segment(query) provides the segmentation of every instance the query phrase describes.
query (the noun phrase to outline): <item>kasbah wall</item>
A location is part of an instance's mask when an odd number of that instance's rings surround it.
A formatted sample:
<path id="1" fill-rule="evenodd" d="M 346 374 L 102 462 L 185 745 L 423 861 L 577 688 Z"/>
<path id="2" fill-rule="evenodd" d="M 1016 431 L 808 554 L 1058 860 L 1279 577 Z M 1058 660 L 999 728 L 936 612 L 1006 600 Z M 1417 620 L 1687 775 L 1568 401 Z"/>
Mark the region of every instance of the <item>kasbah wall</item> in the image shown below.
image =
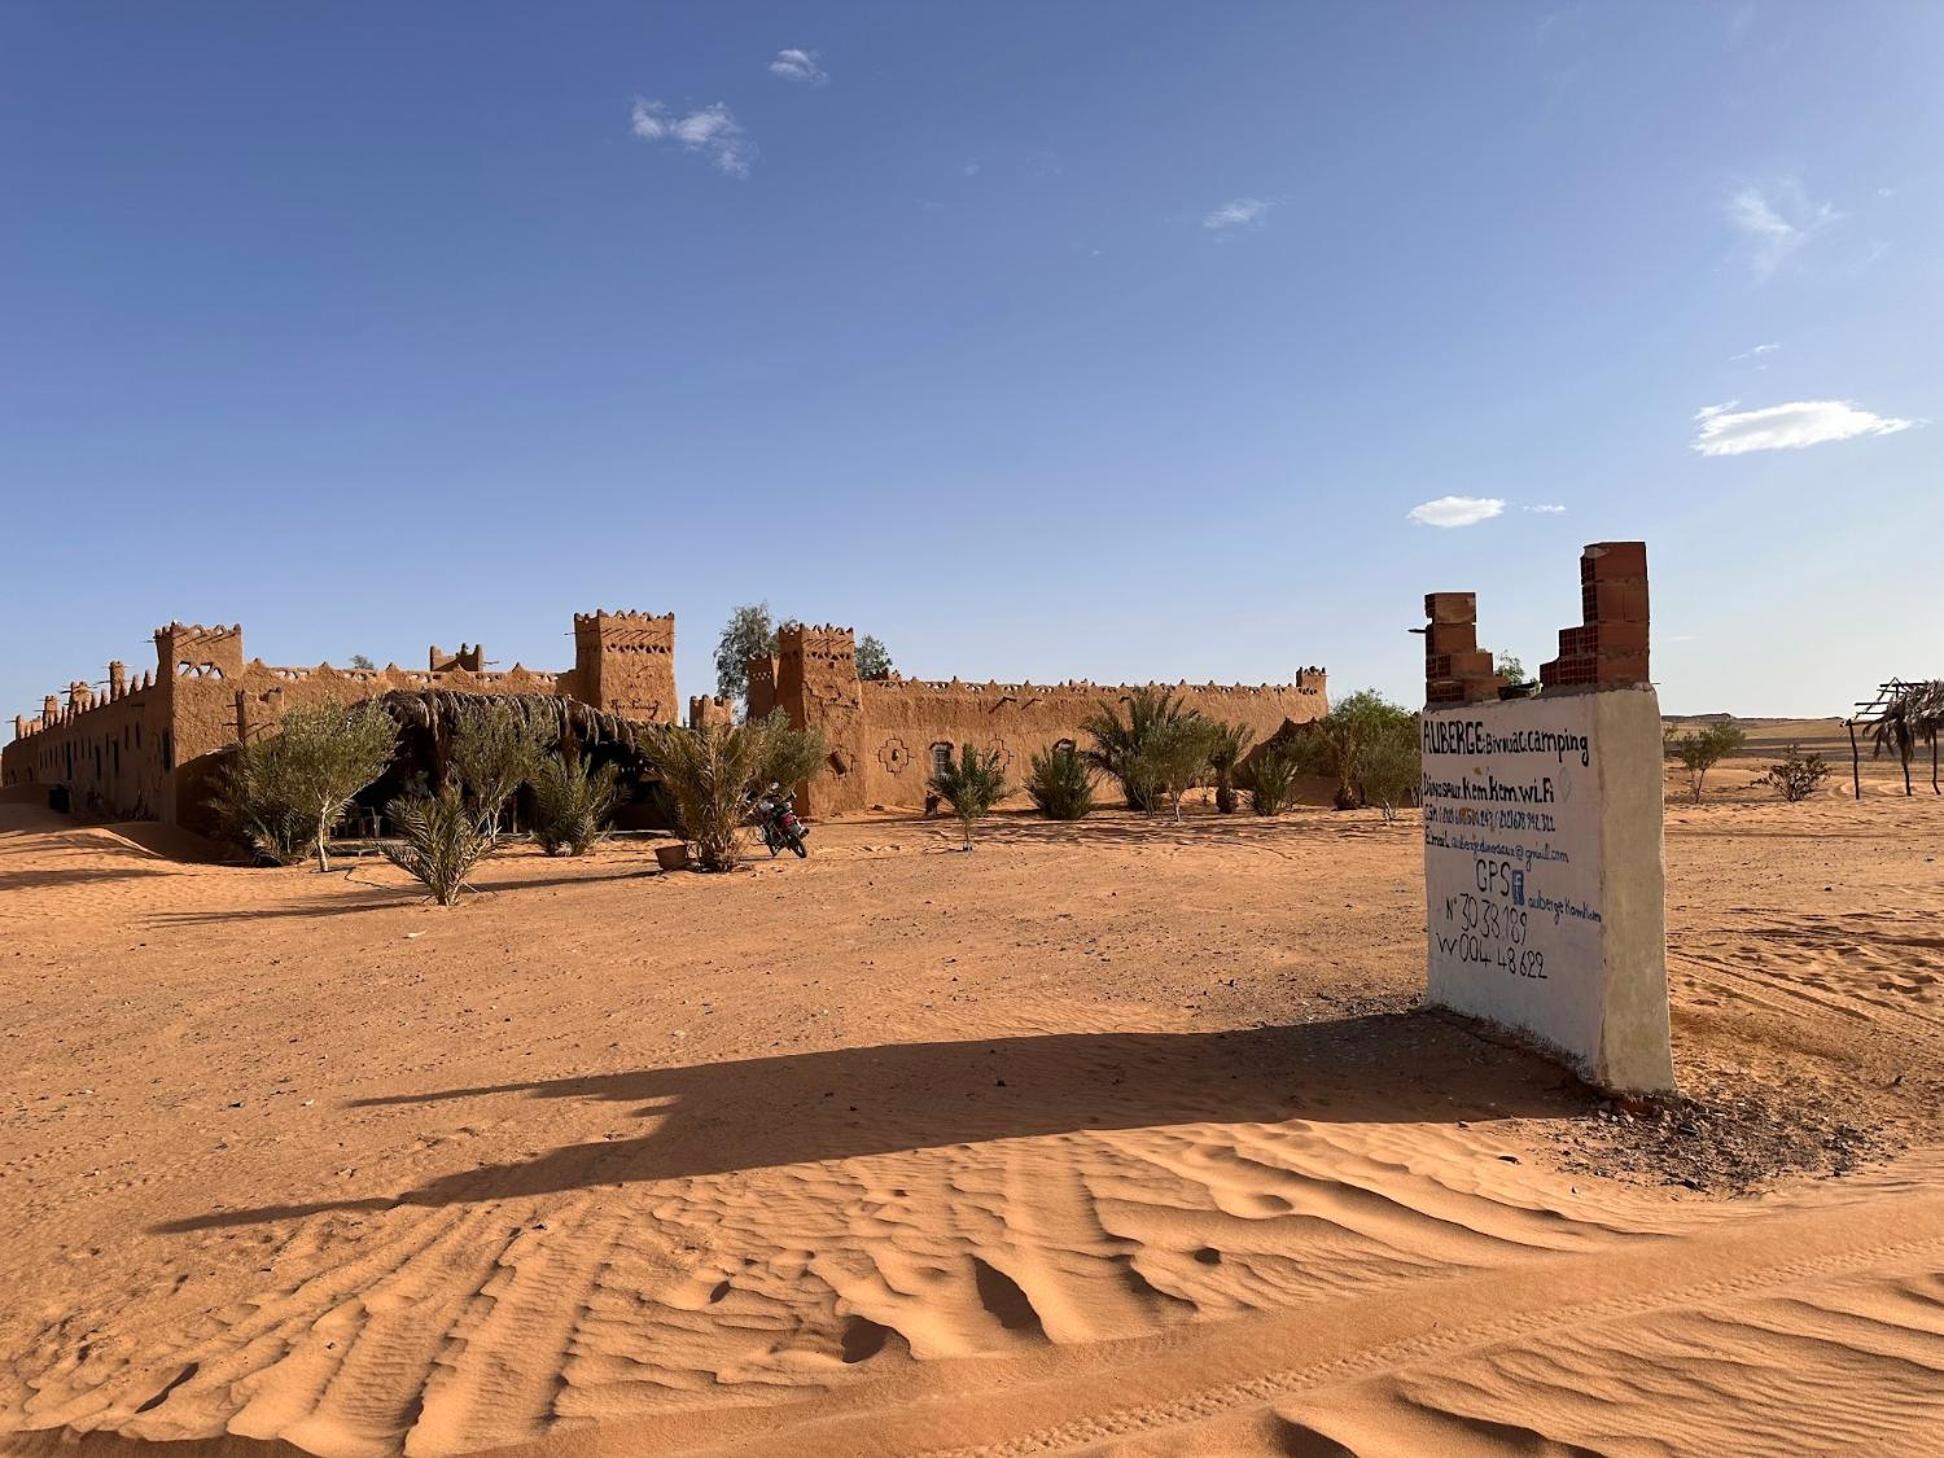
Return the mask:
<path id="1" fill-rule="evenodd" d="M 132 682 L 120 662 L 110 663 L 105 693 L 77 680 L 65 698 L 49 694 L 38 717 L 15 717 L 15 740 L 0 751 L 0 785 L 46 787 L 77 812 L 108 819 L 150 819 L 202 829 L 209 776 L 224 749 L 268 732 L 296 706 L 359 701 L 396 690 L 561 695 L 643 722 L 676 722 L 678 705 L 673 670 L 674 616 L 603 610 L 574 617 L 576 657 L 573 669 L 488 671 L 479 646 L 429 650 L 427 670 L 276 667 L 245 659 L 241 626 L 170 625 L 156 631 L 157 670 Z M 1025 778 L 1031 755 L 1063 742 L 1086 743 L 1080 722 L 1103 703 L 1118 706 L 1131 689 L 1080 682 L 1049 685 L 857 678 L 852 629 L 789 627 L 780 632 L 778 656 L 750 664 L 750 712 L 759 716 L 781 706 L 795 726 L 821 729 L 830 748 L 824 771 L 800 792 L 803 813 L 825 816 L 878 806 L 916 808 L 938 756 L 966 743 L 999 750 L 1008 779 L 1016 786 Z M 1328 712 L 1325 673 L 1302 669 L 1293 683 L 1261 686 L 1174 685 L 1171 690 L 1210 718 L 1249 726 L 1257 744 Z M 735 706 L 720 697 L 696 696 L 688 700 L 689 723 L 731 722 Z"/>
<path id="2" fill-rule="evenodd" d="M 0 751 L 0 785 L 46 787 L 75 812 L 116 820 L 155 820 L 199 828 L 217 754 L 235 744 L 268 732 L 293 708 L 331 703 L 348 704 L 398 690 L 501 694 L 548 694 L 575 698 L 632 719 L 671 722 L 677 711 L 673 666 L 674 616 L 602 610 L 574 616 L 575 666 L 565 671 L 485 670 L 483 649 L 463 646 L 456 654 L 431 647 L 426 670 L 276 667 L 244 657 L 242 627 L 172 624 L 155 632 L 157 669 L 132 682 L 121 662 L 110 662 L 105 693 L 77 680 L 65 696 L 47 695 L 40 715 L 14 719 L 14 739 Z"/>
<path id="3" fill-rule="evenodd" d="M 751 662 L 751 714 L 780 706 L 796 726 L 820 728 L 830 749 L 824 772 L 800 792 L 804 813 L 822 816 L 875 807 L 921 806 L 937 757 L 967 743 L 999 751 L 1007 779 L 1016 789 L 1028 775 L 1031 756 L 1064 741 L 1086 746 L 1080 723 L 1104 702 L 1117 708 L 1131 688 L 1079 682 L 1050 685 L 858 678 L 853 629 L 827 626 L 783 628 L 776 659 Z M 1286 727 L 1304 724 L 1328 711 L 1325 673 L 1313 668 L 1301 670 L 1295 683 L 1263 686 L 1181 685 L 1168 686 L 1189 706 L 1218 721 L 1246 724 L 1259 746 Z"/>

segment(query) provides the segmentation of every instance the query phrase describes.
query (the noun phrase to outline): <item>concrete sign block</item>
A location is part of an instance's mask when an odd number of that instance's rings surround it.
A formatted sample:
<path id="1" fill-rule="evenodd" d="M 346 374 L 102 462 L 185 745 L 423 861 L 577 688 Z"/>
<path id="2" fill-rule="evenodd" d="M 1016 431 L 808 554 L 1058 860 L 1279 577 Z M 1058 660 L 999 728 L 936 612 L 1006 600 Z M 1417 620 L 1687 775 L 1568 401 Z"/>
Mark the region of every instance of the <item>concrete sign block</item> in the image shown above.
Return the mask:
<path id="1" fill-rule="evenodd" d="M 1642 686 L 1429 708 L 1422 719 L 1423 804 L 1428 921 L 1429 1001 L 1523 1032 L 1597 1086 L 1615 1090 L 1658 1092 L 1673 1090 L 1665 959 L 1662 735 L 1657 697 L 1651 687 Z"/>

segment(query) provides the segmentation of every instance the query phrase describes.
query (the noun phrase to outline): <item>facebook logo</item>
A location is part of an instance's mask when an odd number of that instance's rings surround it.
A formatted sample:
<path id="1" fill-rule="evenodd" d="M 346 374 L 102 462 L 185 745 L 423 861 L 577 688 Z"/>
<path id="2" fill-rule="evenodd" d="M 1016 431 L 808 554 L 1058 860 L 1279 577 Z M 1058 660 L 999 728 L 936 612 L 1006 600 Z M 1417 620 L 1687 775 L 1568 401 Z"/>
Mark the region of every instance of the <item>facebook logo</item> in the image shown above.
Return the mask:
<path id="1" fill-rule="evenodd" d="M 1515 906 L 1521 907 L 1525 905 L 1524 885 L 1525 881 L 1525 873 L 1523 869 L 1513 870 L 1511 877 L 1511 885 L 1512 901 Z"/>

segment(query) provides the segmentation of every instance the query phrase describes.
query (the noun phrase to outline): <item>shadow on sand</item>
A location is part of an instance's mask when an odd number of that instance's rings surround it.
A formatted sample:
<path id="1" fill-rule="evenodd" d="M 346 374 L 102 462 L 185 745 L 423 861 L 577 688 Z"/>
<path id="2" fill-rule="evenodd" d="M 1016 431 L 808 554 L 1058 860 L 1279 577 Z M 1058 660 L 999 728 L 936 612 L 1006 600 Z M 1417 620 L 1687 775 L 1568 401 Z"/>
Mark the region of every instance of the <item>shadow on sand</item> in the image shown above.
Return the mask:
<path id="1" fill-rule="evenodd" d="M 351 1108 L 510 1098 L 630 1104 L 629 1117 L 655 1121 L 645 1134 L 562 1146 L 523 1162 L 485 1166 L 436 1179 L 389 1199 L 325 1201 L 220 1211 L 157 1226 L 158 1234 L 242 1225 L 338 1210 L 378 1210 L 398 1205 L 441 1206 L 1027 1137 L 1199 1123 L 1484 1121 L 1515 1116 L 1559 1116 L 1584 1109 L 1589 1095 L 1571 1076 L 1538 1058 L 1480 1037 L 1465 1026 L 1426 1011 L 1348 1017 L 1286 1027 L 1188 1033 L 1082 1033 L 857 1048 L 555 1080 L 401 1094 L 356 1102 Z"/>

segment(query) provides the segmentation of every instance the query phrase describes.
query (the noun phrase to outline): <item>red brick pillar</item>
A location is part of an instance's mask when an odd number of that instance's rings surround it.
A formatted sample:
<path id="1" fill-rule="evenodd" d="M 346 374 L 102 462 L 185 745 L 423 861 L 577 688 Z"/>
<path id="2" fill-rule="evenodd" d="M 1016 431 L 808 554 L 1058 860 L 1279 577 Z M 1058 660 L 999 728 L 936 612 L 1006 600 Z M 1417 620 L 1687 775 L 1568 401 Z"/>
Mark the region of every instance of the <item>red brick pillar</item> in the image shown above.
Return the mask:
<path id="1" fill-rule="evenodd" d="M 1541 666 L 1541 683 L 1544 690 L 1631 686 L 1649 681 L 1649 599 L 1645 542 L 1600 542 L 1585 547 L 1581 560 L 1582 625 L 1559 631 L 1559 658 Z"/>
<path id="2" fill-rule="evenodd" d="M 1475 702 L 1497 699 L 1502 682 L 1496 672 L 1492 653 L 1479 649 L 1476 640 L 1476 595 L 1462 592 L 1434 592 L 1425 596 L 1426 629 L 1425 692 L 1427 705 Z"/>

